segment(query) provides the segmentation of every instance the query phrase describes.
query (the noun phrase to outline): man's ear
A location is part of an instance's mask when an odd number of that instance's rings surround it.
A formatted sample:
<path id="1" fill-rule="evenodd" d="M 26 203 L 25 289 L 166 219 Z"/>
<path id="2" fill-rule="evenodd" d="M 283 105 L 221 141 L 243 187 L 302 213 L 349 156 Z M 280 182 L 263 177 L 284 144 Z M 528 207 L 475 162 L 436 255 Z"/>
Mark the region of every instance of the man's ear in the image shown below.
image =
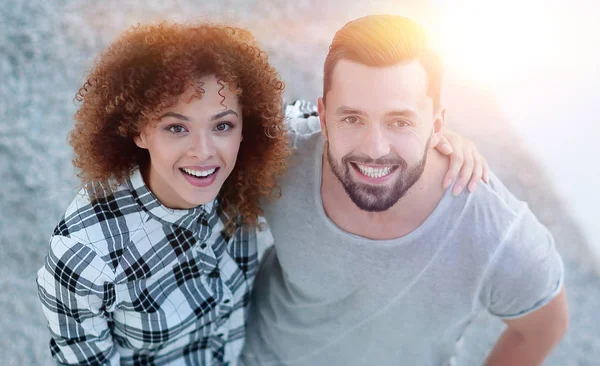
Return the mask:
<path id="1" fill-rule="evenodd" d="M 146 136 L 143 132 L 138 135 L 134 137 L 134 141 L 136 145 L 140 148 L 144 149 L 148 149 L 146 138 Z"/>
<path id="2" fill-rule="evenodd" d="M 327 134 L 326 121 L 326 117 L 325 104 L 323 98 L 324 97 L 319 97 L 318 100 L 318 110 L 322 135 L 326 142 L 328 139 Z"/>
<path id="3" fill-rule="evenodd" d="M 433 125 L 430 147 L 435 147 L 438 143 L 443 135 L 444 128 L 445 124 L 445 108 L 441 105 L 434 117 L 435 119 Z"/>

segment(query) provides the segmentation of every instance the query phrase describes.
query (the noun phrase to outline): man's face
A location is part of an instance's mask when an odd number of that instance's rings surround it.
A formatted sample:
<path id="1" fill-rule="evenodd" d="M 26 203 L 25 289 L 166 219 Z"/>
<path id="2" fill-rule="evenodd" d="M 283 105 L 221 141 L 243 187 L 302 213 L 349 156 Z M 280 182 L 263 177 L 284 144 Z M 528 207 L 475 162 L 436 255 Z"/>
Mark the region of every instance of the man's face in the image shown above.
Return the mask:
<path id="1" fill-rule="evenodd" d="M 327 159 L 333 171 L 354 203 L 362 210 L 373 212 L 385 211 L 396 204 L 421 176 L 424 170 L 431 141 L 437 143 L 438 133 L 443 123 L 443 111 L 434 114 L 432 99 L 427 95 L 427 74 L 418 61 L 386 67 L 371 67 L 341 59 L 334 68 L 331 87 L 327 94 L 327 106 L 319 99 L 322 130 L 327 141 L 326 148 Z"/>

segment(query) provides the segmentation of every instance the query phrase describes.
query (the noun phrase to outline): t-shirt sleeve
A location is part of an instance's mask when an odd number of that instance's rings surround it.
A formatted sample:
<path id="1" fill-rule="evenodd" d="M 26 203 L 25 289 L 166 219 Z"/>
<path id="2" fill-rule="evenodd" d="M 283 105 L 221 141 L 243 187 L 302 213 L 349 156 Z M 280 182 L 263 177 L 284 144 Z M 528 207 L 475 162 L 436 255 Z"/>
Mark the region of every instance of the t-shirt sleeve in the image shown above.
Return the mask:
<path id="1" fill-rule="evenodd" d="M 503 318 L 519 318 L 544 306 L 557 295 L 562 286 L 564 277 L 564 268 L 562 260 L 555 247 L 554 240 L 550 233 L 525 205 L 511 226 L 495 253 L 487 269 L 479 296 L 482 303 L 492 315 Z"/>

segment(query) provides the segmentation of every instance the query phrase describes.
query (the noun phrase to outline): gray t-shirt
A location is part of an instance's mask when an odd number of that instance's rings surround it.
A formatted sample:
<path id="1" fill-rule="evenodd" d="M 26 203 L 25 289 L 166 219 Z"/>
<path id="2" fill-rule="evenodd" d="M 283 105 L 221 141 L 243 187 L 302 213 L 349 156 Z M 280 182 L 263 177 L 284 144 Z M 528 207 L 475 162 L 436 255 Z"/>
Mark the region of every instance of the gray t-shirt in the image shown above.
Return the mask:
<path id="1" fill-rule="evenodd" d="M 448 190 L 430 216 L 413 232 L 393 240 L 372 240 L 345 232 L 330 220 L 323 209 L 320 190 L 324 142 L 318 130 L 318 118 L 292 120 L 292 143 L 297 148 L 282 183 L 282 198 L 265 208 L 265 215 L 274 237 L 275 249 L 266 250 L 254 287 L 245 347 L 242 356 L 243 365 L 446 365 L 454 355 L 456 344 L 471 321 L 483 310 L 502 318 L 515 318 L 536 310 L 551 300 L 559 292 L 563 279 L 563 265 L 550 233 L 537 220 L 524 202 L 517 200 L 493 174 L 489 184 L 483 184 L 473 193 L 464 192 L 455 198 Z"/>

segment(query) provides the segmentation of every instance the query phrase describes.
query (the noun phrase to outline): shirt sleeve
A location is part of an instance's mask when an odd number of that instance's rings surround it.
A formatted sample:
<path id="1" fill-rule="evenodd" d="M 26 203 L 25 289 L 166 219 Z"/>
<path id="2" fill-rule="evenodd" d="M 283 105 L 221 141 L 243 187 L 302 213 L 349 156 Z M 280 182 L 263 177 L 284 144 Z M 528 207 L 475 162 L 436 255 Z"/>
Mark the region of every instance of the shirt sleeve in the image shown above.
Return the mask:
<path id="1" fill-rule="evenodd" d="M 50 251 L 42 268 L 38 271 L 37 278 L 38 293 L 51 335 L 50 347 L 53 358 L 60 364 L 95 365 L 119 365 L 119 356 L 115 349 L 109 326 L 109 315 L 108 310 L 115 302 L 114 273 L 90 246 L 86 246 L 69 238 L 61 236 L 53 236 L 50 243 Z"/>
<path id="2" fill-rule="evenodd" d="M 525 204 L 523 209 L 511 226 L 491 261 L 482 285 L 480 300 L 492 315 L 506 319 L 522 317 L 544 306 L 558 294 L 563 284 L 564 274 L 564 268 L 562 260 L 555 247 L 553 237 L 549 232 L 535 217 Z"/>

